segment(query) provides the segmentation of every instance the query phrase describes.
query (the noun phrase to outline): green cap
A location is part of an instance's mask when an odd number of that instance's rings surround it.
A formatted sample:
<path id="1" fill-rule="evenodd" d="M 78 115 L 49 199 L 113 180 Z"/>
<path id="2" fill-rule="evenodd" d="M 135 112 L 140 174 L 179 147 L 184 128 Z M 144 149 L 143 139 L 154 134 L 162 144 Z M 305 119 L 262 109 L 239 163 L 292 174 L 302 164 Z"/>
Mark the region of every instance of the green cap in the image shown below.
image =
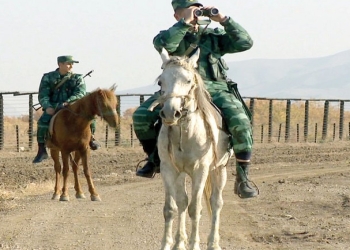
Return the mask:
<path id="1" fill-rule="evenodd" d="M 67 55 L 65 56 L 61 56 L 57 57 L 57 62 L 60 63 L 70 62 L 71 63 L 78 63 L 80 62 L 75 60 L 74 61 L 73 56 Z"/>
<path id="2" fill-rule="evenodd" d="M 196 0 L 172 0 L 172 4 L 174 11 L 179 8 L 187 8 L 194 5 L 199 6 L 204 6 L 201 4 Z"/>

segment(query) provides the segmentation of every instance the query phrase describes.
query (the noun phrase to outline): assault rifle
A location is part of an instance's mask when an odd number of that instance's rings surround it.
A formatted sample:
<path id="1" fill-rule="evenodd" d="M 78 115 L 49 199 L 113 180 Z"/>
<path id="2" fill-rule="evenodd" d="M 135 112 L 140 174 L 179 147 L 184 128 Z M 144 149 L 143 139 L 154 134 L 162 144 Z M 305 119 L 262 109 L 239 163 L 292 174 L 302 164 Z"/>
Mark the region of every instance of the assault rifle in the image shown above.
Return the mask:
<path id="1" fill-rule="evenodd" d="M 35 111 L 40 110 L 38 109 L 42 108 L 40 104 L 41 103 L 35 103 L 37 104 L 33 104 L 32 107 Z M 91 73 L 92 74 L 94 70 L 92 70 L 90 71 L 82 77 L 84 78 L 88 76 L 91 77 Z M 62 85 L 64 82 L 60 82 L 56 87 L 56 88 Z"/>

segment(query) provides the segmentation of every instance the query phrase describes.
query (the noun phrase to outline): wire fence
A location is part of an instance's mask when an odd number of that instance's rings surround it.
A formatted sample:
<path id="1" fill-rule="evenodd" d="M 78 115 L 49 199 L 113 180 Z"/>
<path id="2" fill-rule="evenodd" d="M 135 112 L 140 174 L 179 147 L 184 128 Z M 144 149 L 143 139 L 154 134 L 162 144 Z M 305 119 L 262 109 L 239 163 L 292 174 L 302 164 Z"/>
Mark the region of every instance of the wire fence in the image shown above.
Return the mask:
<path id="1" fill-rule="evenodd" d="M 253 129 L 253 135 L 255 143 L 314 143 L 327 142 L 341 140 L 349 140 L 350 136 L 350 100 L 318 99 L 293 99 L 273 98 L 251 97 L 243 97 L 243 98 L 253 115 L 252 121 Z M 4 92 L 0 93 L 0 150 L 23 151 L 27 151 L 36 150 L 36 122 L 42 111 L 33 109 L 37 99 L 37 93 Z M 95 134 L 96 139 L 106 148 L 121 146 L 124 147 L 133 147 L 139 144 L 133 130 L 131 117 L 133 110 L 152 94 L 133 94 L 131 95 L 117 95 L 120 104 L 117 110 L 121 117 L 119 125 L 117 129 L 112 129 L 102 120 L 97 119 L 97 128 Z"/>

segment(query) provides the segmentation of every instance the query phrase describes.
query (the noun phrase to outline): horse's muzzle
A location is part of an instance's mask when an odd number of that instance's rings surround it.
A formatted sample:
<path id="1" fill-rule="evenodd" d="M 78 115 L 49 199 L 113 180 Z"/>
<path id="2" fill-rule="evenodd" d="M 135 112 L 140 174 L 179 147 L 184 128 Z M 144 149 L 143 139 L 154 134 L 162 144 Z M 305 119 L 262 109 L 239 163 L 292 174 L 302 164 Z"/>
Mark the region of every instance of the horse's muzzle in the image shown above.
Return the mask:
<path id="1" fill-rule="evenodd" d="M 173 125 L 177 125 L 178 121 L 182 116 L 182 113 L 180 111 L 176 110 L 166 110 L 163 108 L 160 112 L 160 116 L 162 119 L 162 123 L 165 125 L 171 126 Z"/>

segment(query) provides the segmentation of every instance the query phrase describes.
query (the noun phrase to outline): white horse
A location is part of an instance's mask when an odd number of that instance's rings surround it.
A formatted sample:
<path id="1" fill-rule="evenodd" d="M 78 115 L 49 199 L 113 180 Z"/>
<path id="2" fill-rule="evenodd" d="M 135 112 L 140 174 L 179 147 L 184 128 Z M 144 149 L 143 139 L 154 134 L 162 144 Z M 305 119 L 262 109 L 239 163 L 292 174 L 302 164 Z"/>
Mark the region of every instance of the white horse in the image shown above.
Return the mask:
<path id="1" fill-rule="evenodd" d="M 165 201 L 164 210 L 165 226 L 161 249 L 166 250 L 171 249 L 186 249 L 187 237 L 185 221 L 187 209 L 192 222 L 191 233 L 189 241 L 189 249 L 200 250 L 199 224 L 202 208 L 201 199 L 204 191 L 208 211 L 211 217 L 211 229 L 207 243 L 207 249 L 216 250 L 222 249 L 219 245 L 219 232 L 220 214 L 223 204 L 222 193 L 227 180 L 226 165 L 231 155 L 228 150 L 229 140 L 228 134 L 224 132 L 221 116 L 211 103 L 209 94 L 206 90 L 202 79 L 196 70 L 199 53 L 199 48 L 196 53 L 189 58 L 181 57 L 170 57 L 164 49 L 161 55 L 163 62 L 163 71 L 158 80 L 161 86 L 162 96 L 150 107 L 151 111 L 158 103 L 163 105 L 160 113 L 162 124 L 158 139 L 158 148 L 161 161 L 160 168 L 165 190 Z M 187 174 L 192 178 L 192 187 L 190 204 L 187 193 L 185 181 Z M 172 223 L 178 211 L 178 228 L 174 244 L 172 234 Z"/>

